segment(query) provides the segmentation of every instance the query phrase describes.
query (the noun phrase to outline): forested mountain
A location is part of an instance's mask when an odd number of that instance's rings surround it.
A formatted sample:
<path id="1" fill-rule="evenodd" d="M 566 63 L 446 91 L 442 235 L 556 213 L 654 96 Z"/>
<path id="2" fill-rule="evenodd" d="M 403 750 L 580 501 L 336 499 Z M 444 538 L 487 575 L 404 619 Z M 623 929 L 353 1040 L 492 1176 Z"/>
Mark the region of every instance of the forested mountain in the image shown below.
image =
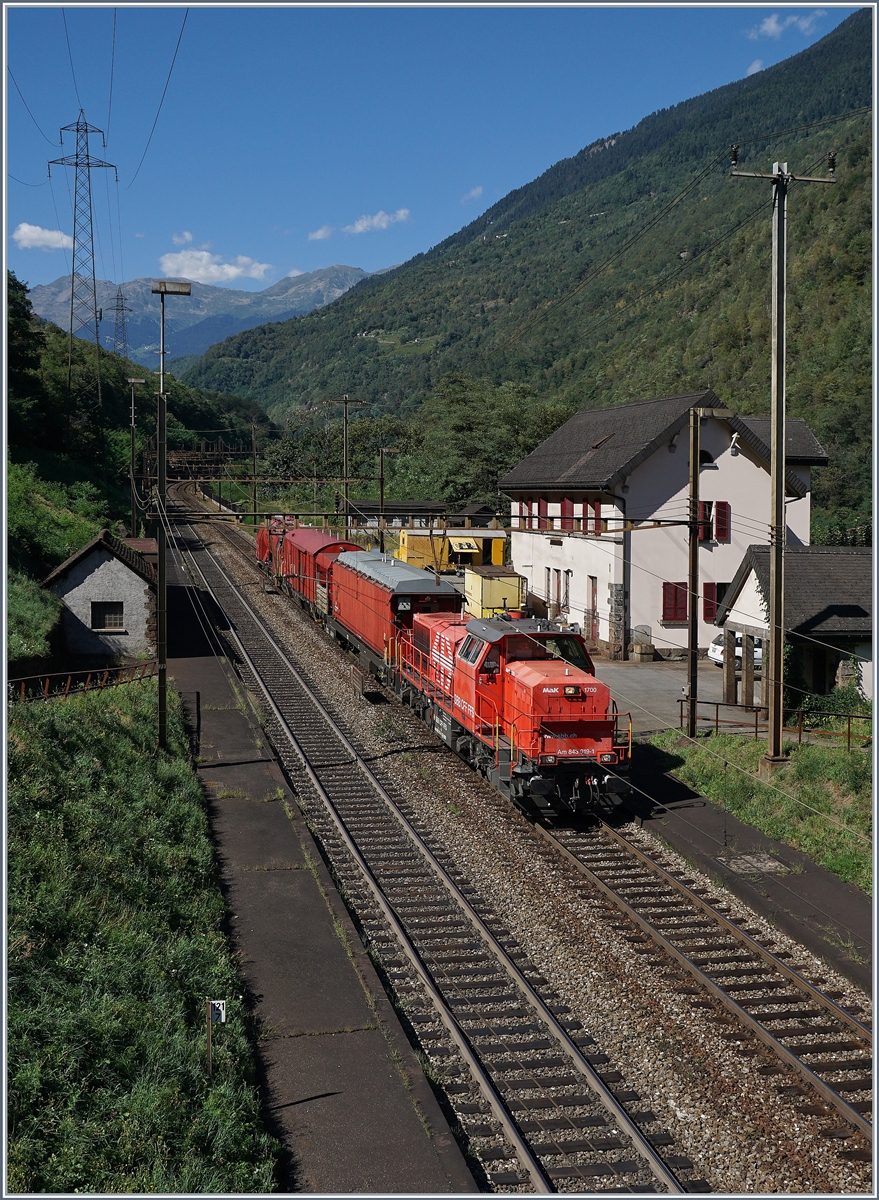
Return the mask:
<path id="1" fill-rule="evenodd" d="M 335 265 L 314 271 L 286 277 L 259 293 L 192 282 L 192 297 L 168 307 L 166 314 L 166 348 L 171 358 L 200 355 L 215 342 L 268 321 L 285 320 L 323 306 L 343 295 L 352 285 L 368 275 L 361 268 Z M 152 279 L 142 278 L 123 283 L 128 351 L 132 360 L 152 368 L 158 363 L 160 298 L 152 293 Z M 69 327 L 70 295 L 70 276 L 64 276 L 46 285 L 37 285 L 31 290 L 30 299 L 36 314 L 64 328 Z M 108 280 L 96 280 L 98 304 L 103 313 L 99 331 L 102 347 L 111 350 L 115 349 L 115 311 L 117 286 Z"/>
<path id="2" fill-rule="evenodd" d="M 365 402 L 364 413 L 409 417 L 434 395 L 444 377 L 467 375 L 485 387 L 522 384 L 522 394 L 563 411 L 709 387 L 739 412 L 767 412 L 769 396 L 770 185 L 729 177 L 728 145 L 739 143 L 741 168 L 768 171 L 778 159 L 798 174 L 824 174 L 826 152 L 837 150 L 836 185 L 794 185 L 789 202 L 789 411 L 807 417 L 834 458 L 825 478 L 825 501 L 859 509 L 866 500 L 871 340 L 871 120 L 871 15 L 862 9 L 815 46 L 773 68 L 646 118 L 632 130 L 608 136 L 514 192 L 446 241 L 384 276 L 368 278 L 320 313 L 251 330 L 214 347 L 183 376 L 189 383 L 251 397 L 280 421 L 345 392 Z"/>

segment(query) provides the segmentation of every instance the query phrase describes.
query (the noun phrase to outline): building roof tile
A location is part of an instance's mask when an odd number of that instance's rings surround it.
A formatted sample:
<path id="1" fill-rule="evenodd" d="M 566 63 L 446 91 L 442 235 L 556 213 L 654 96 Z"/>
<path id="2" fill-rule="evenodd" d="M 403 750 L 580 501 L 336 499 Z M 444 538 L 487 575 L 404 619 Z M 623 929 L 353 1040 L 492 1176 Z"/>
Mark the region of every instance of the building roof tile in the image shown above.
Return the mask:
<path id="1" fill-rule="evenodd" d="M 156 585 L 156 576 L 152 566 L 140 553 L 104 529 L 94 538 L 78 550 L 48 575 L 42 582 L 42 587 L 49 587 L 68 573 L 70 569 L 97 549 L 103 549 L 119 560 L 151 586 Z"/>

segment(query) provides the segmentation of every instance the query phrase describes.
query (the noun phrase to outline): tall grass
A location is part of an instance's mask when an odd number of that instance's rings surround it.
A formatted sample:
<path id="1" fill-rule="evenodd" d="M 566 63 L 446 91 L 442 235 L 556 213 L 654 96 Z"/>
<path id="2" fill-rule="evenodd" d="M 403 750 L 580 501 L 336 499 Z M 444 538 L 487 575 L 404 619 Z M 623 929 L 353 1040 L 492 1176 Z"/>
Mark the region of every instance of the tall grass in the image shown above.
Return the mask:
<path id="1" fill-rule="evenodd" d="M 62 605 L 60 600 L 41 588 L 37 583 L 19 572 L 12 570 L 7 577 L 7 660 L 11 662 L 47 656 L 50 652 L 53 635 L 59 624 Z"/>
<path id="2" fill-rule="evenodd" d="M 185 758 L 185 737 L 179 710 L 172 703 L 168 729 L 174 754 L 159 757 L 154 749 L 158 698 L 153 682 L 42 704 L 13 704 L 9 709 L 8 888 L 9 926 L 8 1029 L 8 1186 L 12 1192 L 271 1192 L 277 1147 L 262 1128 L 240 980 L 222 930 L 223 911 L 201 789 Z M 205 1000 L 227 999 L 228 1025 L 215 1027 L 212 1080 L 206 1077 Z"/>
<path id="3" fill-rule="evenodd" d="M 785 753 L 790 755 L 790 765 L 777 770 L 769 787 L 755 779 L 761 757 L 767 753 L 767 743 L 729 734 L 700 738 L 696 744 L 681 745 L 680 732 L 670 730 L 651 739 L 651 744 L 665 752 L 662 766 L 697 792 L 770 837 L 797 848 L 829 870 L 872 894 L 872 805 L 871 801 L 872 757 L 860 749 L 810 744 L 785 744 Z"/>

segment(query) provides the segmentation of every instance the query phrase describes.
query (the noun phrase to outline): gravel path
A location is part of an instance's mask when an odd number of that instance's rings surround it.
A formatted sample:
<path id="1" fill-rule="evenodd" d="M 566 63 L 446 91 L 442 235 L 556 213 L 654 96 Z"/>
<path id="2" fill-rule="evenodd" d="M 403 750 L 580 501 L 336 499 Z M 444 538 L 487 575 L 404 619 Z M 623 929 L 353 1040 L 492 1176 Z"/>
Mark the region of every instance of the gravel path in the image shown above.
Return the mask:
<path id="1" fill-rule="evenodd" d="M 378 758 L 371 766 L 407 795 L 422 830 L 439 837 L 482 895 L 489 900 L 565 1004 L 625 1074 L 625 1086 L 641 1093 L 639 1108 L 650 1108 L 713 1188 L 723 1192 L 872 1193 L 870 1164 L 840 1159 L 839 1150 L 860 1145 L 858 1137 L 843 1141 L 822 1134 L 840 1121 L 797 1111 L 817 1098 L 804 1095 L 793 1073 L 760 1075 L 756 1066 L 768 1063 L 758 1042 L 742 1031 L 713 1001 L 700 1008 L 674 986 L 690 979 L 672 965 L 648 965 L 662 956 L 638 954 L 625 936 L 632 926 L 602 898 L 583 888 L 582 877 L 548 850 L 519 812 L 439 742 L 408 710 L 395 704 L 372 704 L 352 692 L 349 659 L 293 601 L 276 593 L 262 596 L 251 586 L 267 624 L 309 675 L 361 745 Z M 842 991 L 842 1004 L 859 1003 L 869 1015 L 870 999 L 729 894 L 730 918 L 759 929 L 793 955 L 791 966 Z M 219 541 L 214 546 L 229 570 L 253 585 L 255 578 L 235 552 Z M 673 852 L 646 831 L 637 835 L 674 860 Z M 679 859 L 682 870 L 691 878 L 697 874 Z"/>

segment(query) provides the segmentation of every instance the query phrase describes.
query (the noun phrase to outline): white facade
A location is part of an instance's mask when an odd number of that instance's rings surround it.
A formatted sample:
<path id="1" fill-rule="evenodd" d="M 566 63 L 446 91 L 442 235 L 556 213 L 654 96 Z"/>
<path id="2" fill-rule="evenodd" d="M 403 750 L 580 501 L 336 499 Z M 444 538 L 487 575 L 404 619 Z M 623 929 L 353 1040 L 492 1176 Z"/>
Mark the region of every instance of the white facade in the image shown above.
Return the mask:
<path id="1" fill-rule="evenodd" d="M 49 590 L 64 601 L 63 628 L 68 653 L 77 656 L 151 657 L 155 649 L 152 638 L 153 589 L 145 580 L 107 549 L 98 545 L 91 553 L 71 566 L 65 573 L 49 585 Z M 115 606 L 111 620 L 118 621 L 120 613 L 116 606 L 121 605 L 121 627 L 104 627 L 109 611 L 94 605 Z"/>
<path id="2" fill-rule="evenodd" d="M 511 547 L 513 568 L 527 578 L 531 596 L 546 605 L 550 614 L 580 625 L 586 636 L 623 649 L 632 641 L 652 642 L 660 652 L 685 651 L 687 644 L 686 615 L 670 616 L 662 584 L 682 584 L 686 595 L 689 532 L 686 524 L 618 533 L 624 519 L 640 521 L 659 519 L 687 521 L 689 488 L 688 433 L 686 427 L 639 464 L 623 482 L 601 496 L 602 533 L 594 533 L 594 507 L 599 495 L 574 495 L 563 516 L 561 500 L 545 500 L 545 519 L 535 516 L 539 497 L 513 499 Z M 731 428 L 721 417 L 704 417 L 700 430 L 701 451 L 711 459 L 700 470 L 700 500 L 728 505 L 728 527 L 717 540 L 718 524 L 713 519 L 711 535 L 699 545 L 698 644 L 704 650 L 717 634 L 709 589 L 706 607 L 706 585 L 729 585 L 738 570 L 748 546 L 769 543 L 770 505 L 770 469 L 749 446 L 740 442 L 733 453 Z M 810 524 L 809 467 L 791 468 L 807 489 L 804 498 L 788 497 L 787 534 L 790 545 L 808 545 Z"/>

